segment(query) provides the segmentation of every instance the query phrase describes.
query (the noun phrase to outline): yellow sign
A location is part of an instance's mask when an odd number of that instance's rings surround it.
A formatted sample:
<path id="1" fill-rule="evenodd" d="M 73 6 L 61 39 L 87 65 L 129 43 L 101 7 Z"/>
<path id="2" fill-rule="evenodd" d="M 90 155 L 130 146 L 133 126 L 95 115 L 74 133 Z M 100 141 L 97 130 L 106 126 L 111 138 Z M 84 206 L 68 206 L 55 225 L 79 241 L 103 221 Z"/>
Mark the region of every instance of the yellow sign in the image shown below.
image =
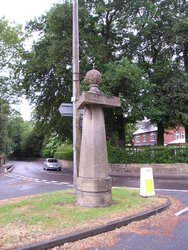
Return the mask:
<path id="1" fill-rule="evenodd" d="M 153 193 L 153 181 L 151 180 L 145 180 L 146 193 L 150 194 Z"/>

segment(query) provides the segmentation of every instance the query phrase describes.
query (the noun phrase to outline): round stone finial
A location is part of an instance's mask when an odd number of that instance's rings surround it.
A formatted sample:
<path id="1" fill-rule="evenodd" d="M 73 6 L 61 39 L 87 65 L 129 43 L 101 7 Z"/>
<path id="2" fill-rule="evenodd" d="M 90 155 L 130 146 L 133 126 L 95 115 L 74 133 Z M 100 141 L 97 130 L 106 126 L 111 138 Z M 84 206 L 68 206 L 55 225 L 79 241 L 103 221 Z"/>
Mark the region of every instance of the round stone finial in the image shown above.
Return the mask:
<path id="1" fill-rule="evenodd" d="M 93 67 L 93 69 L 89 71 L 86 74 L 86 78 L 85 76 L 86 81 L 90 86 L 90 91 L 94 92 L 99 91 L 98 88 L 98 86 L 101 81 L 101 75 L 99 71 L 94 69 Z"/>

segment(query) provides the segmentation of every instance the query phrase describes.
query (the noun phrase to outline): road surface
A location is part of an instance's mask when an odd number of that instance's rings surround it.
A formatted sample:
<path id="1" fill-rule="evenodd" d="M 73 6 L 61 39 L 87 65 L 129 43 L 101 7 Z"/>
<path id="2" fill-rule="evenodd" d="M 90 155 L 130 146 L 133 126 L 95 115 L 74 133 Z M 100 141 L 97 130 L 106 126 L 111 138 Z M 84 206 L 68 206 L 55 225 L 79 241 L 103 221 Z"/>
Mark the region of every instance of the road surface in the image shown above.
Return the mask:
<path id="1" fill-rule="evenodd" d="M 70 173 L 55 171 L 49 171 L 43 170 L 43 166 L 42 162 L 33 162 L 15 161 L 14 164 L 14 169 L 10 173 L 2 174 L 0 177 L 0 184 L 1 188 L 0 196 L 0 200 L 5 199 L 13 198 L 23 196 L 32 195 L 36 194 L 56 191 L 66 189 L 72 188 L 72 174 Z"/>
<path id="2" fill-rule="evenodd" d="M 43 170 L 43 166 L 42 162 L 22 161 L 14 161 L 14 169 L 9 173 L 0 176 L 1 190 L 0 195 L 0 199 L 5 199 L 10 198 L 41 193 L 50 192 L 58 190 L 69 189 L 73 187 L 73 180 L 71 171 L 65 170 L 60 172 L 56 171 L 49 171 Z M 154 178 L 155 190 L 188 190 L 188 176 L 181 176 L 177 177 L 171 176 L 162 176 L 157 178 Z M 139 177 L 135 177 L 125 176 L 124 177 L 112 176 L 112 185 L 115 187 L 128 187 L 139 188 L 140 182 Z"/>
<path id="3" fill-rule="evenodd" d="M 156 220 L 154 217 L 150 228 L 146 228 L 146 230 L 141 233 L 135 229 L 133 234 L 133 232 L 126 233 L 122 233 L 118 235 L 118 243 L 111 247 L 107 247 L 97 248 L 99 250 L 187 250 L 188 248 L 188 192 L 183 192 L 179 190 L 174 192 L 169 191 L 167 192 L 163 191 L 159 191 L 156 193 L 166 196 L 170 196 L 175 198 L 179 200 L 184 206 L 184 214 L 182 209 L 179 214 L 180 220 L 177 224 L 172 222 L 177 220 L 175 214 L 168 217 L 163 221 L 162 215 L 160 215 L 162 222 L 162 227 L 159 221 L 154 221 Z M 139 227 L 141 230 L 145 228 L 145 222 L 141 220 Z M 169 219 L 170 223 L 167 223 Z M 165 226 L 164 224 L 168 224 Z M 94 250 L 95 248 L 91 248 Z"/>

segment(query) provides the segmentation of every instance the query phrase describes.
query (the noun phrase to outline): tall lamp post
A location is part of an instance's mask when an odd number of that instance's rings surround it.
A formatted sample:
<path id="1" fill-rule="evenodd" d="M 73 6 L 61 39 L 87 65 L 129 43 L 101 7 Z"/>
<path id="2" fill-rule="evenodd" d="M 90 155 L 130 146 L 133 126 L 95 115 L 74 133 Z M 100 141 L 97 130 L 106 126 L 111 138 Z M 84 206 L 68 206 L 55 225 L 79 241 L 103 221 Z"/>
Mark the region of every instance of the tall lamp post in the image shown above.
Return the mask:
<path id="1" fill-rule="evenodd" d="M 80 93 L 79 68 L 79 35 L 78 14 L 78 0 L 73 0 L 73 48 L 73 77 L 73 95 L 72 99 L 73 105 L 73 173 L 74 189 L 76 193 L 77 187 L 77 180 L 79 164 L 80 152 L 80 140 L 81 135 L 80 130 L 80 112 L 81 111 L 77 110 L 76 104 L 76 101 L 79 97 Z"/>

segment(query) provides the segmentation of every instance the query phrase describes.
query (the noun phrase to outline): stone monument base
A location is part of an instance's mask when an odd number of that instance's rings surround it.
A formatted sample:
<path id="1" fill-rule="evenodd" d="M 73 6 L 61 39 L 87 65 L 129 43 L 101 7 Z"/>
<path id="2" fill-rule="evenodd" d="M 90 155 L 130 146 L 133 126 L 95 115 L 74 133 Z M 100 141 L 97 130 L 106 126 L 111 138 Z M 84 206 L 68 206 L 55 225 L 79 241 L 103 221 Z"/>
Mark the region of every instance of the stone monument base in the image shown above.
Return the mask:
<path id="1" fill-rule="evenodd" d="M 106 207 L 111 205 L 112 201 L 112 195 L 111 186 L 112 186 L 111 182 L 112 182 L 110 177 L 102 178 L 98 179 L 90 178 L 77 177 L 77 200 L 79 205 L 86 207 Z"/>

